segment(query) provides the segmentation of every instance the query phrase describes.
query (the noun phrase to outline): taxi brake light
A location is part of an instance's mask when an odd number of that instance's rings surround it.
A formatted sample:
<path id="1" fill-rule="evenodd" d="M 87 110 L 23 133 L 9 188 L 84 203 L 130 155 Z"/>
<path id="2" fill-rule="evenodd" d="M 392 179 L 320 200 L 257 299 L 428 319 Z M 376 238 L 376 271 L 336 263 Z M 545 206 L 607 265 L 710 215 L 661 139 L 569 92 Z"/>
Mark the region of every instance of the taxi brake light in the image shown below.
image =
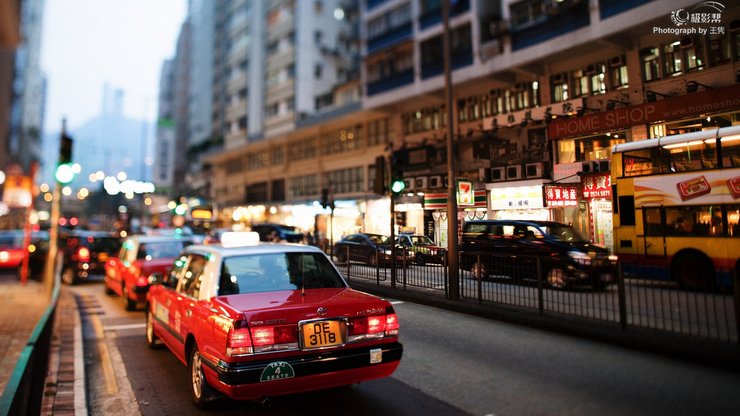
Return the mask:
<path id="1" fill-rule="evenodd" d="M 78 257 L 79 261 L 85 262 L 89 262 L 90 260 L 90 250 L 86 247 L 80 247 L 78 251 Z"/>

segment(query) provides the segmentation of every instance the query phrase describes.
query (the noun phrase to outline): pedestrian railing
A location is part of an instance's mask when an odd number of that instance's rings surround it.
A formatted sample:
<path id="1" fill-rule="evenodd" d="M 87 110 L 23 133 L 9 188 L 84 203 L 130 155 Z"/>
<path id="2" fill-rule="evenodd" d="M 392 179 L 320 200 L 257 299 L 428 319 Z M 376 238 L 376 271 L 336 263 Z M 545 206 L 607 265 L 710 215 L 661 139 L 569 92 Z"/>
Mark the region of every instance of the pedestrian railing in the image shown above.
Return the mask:
<path id="1" fill-rule="evenodd" d="M 590 260 L 585 260 L 588 264 L 563 265 L 550 258 L 539 256 L 501 256 L 488 253 L 460 253 L 459 292 L 455 298 L 494 306 L 499 305 L 537 312 L 542 315 L 566 316 L 619 325 L 622 329 L 643 328 L 708 339 L 737 343 L 740 330 L 740 291 L 735 270 L 721 270 L 717 273 L 732 275 L 731 286 L 719 286 L 709 283 L 703 286 L 684 287 L 675 282 L 639 277 L 624 273 L 621 266 L 595 264 Z M 354 258 L 347 253 L 337 265 L 340 271 L 350 280 L 361 279 L 402 290 L 426 289 L 449 298 L 449 271 L 446 256 L 428 257 L 429 250 L 422 252 L 418 249 L 399 248 L 394 269 L 391 259 L 368 259 Z M 658 276 L 656 267 L 653 274 L 648 271 L 647 276 Z M 417 260 L 420 252 L 423 260 Z"/>

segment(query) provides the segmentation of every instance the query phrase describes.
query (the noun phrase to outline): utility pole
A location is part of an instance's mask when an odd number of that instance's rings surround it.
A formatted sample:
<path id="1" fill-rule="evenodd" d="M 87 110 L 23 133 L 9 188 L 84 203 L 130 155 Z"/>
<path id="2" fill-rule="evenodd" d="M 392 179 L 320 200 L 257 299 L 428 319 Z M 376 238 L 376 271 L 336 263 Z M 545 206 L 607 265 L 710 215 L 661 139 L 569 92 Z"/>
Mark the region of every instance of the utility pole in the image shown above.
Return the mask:
<path id="1" fill-rule="evenodd" d="M 57 251 L 58 253 L 58 224 L 61 214 L 61 183 L 55 174 L 55 182 L 52 193 L 49 238 L 49 247 L 44 272 L 44 283 L 50 294 L 53 290 L 55 274 Z M 63 161 L 61 156 L 64 151 L 65 142 L 68 138 L 66 131 L 66 119 L 62 119 L 62 129 L 60 137 L 60 151 L 56 165 L 58 166 L 69 161 Z"/>
<path id="2" fill-rule="evenodd" d="M 448 187 L 447 219 L 448 223 L 448 265 L 449 287 L 449 297 L 454 300 L 459 299 L 459 283 L 458 214 L 456 195 L 456 173 L 454 137 L 455 126 L 454 119 L 455 113 L 453 107 L 454 103 L 453 96 L 453 86 L 451 78 L 451 65 L 449 11 L 449 0 L 442 0 L 443 24 L 443 45 L 445 84 L 445 90 L 447 113 L 447 143 Z"/>

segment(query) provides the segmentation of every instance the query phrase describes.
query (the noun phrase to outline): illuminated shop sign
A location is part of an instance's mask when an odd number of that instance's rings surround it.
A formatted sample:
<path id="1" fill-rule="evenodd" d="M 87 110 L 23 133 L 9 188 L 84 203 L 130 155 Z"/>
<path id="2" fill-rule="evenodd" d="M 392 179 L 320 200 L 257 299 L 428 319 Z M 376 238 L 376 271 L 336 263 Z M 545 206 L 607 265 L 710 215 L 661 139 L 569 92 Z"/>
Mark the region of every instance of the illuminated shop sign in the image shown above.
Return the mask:
<path id="1" fill-rule="evenodd" d="M 497 210 L 522 209 L 544 208 L 543 193 L 543 185 L 534 185 L 532 186 L 526 186 L 497 188 L 491 189 L 491 210 Z"/>
<path id="2" fill-rule="evenodd" d="M 578 205 L 578 187 L 575 185 L 545 185 L 545 202 L 547 207 L 570 207 Z"/>
<path id="3" fill-rule="evenodd" d="M 610 173 L 601 173 L 603 174 L 584 175 L 581 179 L 582 183 L 583 195 L 584 199 L 605 198 L 612 198 L 611 190 Z"/>

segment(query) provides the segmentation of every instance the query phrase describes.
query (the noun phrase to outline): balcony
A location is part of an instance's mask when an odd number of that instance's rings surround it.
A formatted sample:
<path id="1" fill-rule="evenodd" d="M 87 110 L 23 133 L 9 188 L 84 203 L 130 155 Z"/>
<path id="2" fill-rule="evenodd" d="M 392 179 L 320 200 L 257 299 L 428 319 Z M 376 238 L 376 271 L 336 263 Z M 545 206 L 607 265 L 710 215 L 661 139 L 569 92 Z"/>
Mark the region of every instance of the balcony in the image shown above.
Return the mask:
<path id="1" fill-rule="evenodd" d="M 514 51 L 534 45 L 538 43 L 550 40 L 556 37 L 590 25 L 589 10 L 589 1 L 578 1 L 573 4 L 559 9 L 553 12 L 544 19 L 540 21 L 527 25 L 511 28 L 511 36 L 512 50 Z"/>
<path id="2" fill-rule="evenodd" d="M 413 69 L 408 69 L 408 70 L 396 73 L 388 77 L 372 82 L 367 82 L 367 95 L 370 96 L 401 87 L 405 85 L 413 83 L 414 79 L 414 73 Z"/>
<path id="3" fill-rule="evenodd" d="M 411 39 L 413 26 L 411 21 L 401 26 L 395 28 L 373 38 L 368 39 L 367 44 L 367 53 L 371 54 L 385 48 L 389 47 L 406 40 Z"/>

